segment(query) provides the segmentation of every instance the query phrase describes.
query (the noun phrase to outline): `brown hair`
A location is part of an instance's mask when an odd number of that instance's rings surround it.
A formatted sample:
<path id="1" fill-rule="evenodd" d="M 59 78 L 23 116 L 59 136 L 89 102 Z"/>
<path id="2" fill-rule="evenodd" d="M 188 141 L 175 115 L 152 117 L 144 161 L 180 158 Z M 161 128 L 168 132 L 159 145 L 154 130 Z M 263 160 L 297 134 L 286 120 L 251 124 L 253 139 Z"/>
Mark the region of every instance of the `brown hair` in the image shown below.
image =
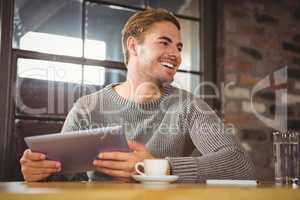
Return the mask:
<path id="1" fill-rule="evenodd" d="M 138 42 L 143 42 L 144 37 L 145 33 L 154 23 L 158 22 L 167 21 L 173 23 L 180 31 L 180 25 L 178 21 L 172 13 L 164 9 L 158 8 L 160 9 L 154 9 L 150 8 L 152 9 L 147 9 L 143 11 L 140 11 L 136 13 L 129 18 L 122 31 L 122 45 L 124 57 L 124 61 L 127 66 L 129 58 L 129 53 L 127 47 L 127 41 L 128 37 L 132 36 L 138 40 Z"/>

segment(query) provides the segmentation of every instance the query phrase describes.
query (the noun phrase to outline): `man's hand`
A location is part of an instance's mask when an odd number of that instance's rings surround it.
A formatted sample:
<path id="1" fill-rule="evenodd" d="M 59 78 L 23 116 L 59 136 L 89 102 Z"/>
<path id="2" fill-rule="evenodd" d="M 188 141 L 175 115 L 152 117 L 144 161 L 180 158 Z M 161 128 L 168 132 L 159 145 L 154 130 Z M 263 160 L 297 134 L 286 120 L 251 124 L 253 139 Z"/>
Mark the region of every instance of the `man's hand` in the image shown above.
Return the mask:
<path id="1" fill-rule="evenodd" d="M 154 158 L 144 145 L 135 142 L 130 140 L 128 140 L 128 145 L 132 152 L 107 152 L 99 154 L 98 156 L 101 160 L 94 160 L 93 164 L 96 168 L 96 170 L 108 175 L 115 177 L 121 180 L 128 180 L 134 173 L 135 175 L 135 165 L 136 163 L 144 160 L 145 159 L 152 159 Z"/>
<path id="2" fill-rule="evenodd" d="M 30 149 L 26 149 L 28 150 L 25 150 L 21 159 L 20 158 L 21 170 L 25 181 L 29 182 L 38 181 L 46 178 L 52 174 L 61 171 L 61 165 L 59 162 L 46 160 L 46 156 L 44 154 L 32 152 Z"/>

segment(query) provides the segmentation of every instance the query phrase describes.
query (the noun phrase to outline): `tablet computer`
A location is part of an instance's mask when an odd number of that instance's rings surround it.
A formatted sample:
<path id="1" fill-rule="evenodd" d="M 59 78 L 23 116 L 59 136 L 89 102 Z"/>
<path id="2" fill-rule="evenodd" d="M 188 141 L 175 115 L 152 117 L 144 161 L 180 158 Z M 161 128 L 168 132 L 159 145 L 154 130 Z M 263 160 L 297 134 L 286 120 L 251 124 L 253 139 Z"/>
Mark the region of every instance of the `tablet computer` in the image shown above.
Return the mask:
<path id="1" fill-rule="evenodd" d="M 120 126 L 115 126 L 113 127 L 97 128 L 95 129 L 83 130 L 45 135 L 33 136 L 24 138 L 29 148 L 34 152 L 39 152 L 45 154 L 47 160 L 51 160 L 60 161 L 62 165 L 62 173 L 86 172 L 84 171 L 94 170 L 93 160 L 97 159 L 98 154 L 102 152 L 113 152 L 111 151 L 129 152 L 127 141 L 125 136 L 124 129 Z"/>

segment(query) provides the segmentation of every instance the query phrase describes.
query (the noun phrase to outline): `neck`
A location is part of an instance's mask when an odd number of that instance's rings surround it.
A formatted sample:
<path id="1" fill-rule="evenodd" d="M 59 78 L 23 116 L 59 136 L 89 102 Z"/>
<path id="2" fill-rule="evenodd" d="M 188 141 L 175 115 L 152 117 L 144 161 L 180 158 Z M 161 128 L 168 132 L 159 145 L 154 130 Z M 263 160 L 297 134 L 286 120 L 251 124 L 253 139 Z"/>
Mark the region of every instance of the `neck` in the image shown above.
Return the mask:
<path id="1" fill-rule="evenodd" d="M 127 75 L 127 80 L 124 82 L 114 87 L 114 90 L 121 96 L 126 99 L 133 101 L 137 103 L 143 103 L 159 99 L 162 96 L 163 92 L 163 86 L 148 80 L 143 80 L 137 76 L 130 76 L 130 72 Z"/>

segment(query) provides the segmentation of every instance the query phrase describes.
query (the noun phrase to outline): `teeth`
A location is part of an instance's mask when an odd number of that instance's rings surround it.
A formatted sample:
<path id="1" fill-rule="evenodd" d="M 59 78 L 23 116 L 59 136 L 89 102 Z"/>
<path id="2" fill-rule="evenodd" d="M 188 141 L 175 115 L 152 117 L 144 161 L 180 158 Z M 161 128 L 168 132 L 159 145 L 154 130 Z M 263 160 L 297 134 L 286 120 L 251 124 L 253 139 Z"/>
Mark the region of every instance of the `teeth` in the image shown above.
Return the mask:
<path id="1" fill-rule="evenodd" d="M 169 68 L 174 68 L 174 65 L 170 63 L 166 62 L 161 62 L 161 66 L 162 65 Z"/>

